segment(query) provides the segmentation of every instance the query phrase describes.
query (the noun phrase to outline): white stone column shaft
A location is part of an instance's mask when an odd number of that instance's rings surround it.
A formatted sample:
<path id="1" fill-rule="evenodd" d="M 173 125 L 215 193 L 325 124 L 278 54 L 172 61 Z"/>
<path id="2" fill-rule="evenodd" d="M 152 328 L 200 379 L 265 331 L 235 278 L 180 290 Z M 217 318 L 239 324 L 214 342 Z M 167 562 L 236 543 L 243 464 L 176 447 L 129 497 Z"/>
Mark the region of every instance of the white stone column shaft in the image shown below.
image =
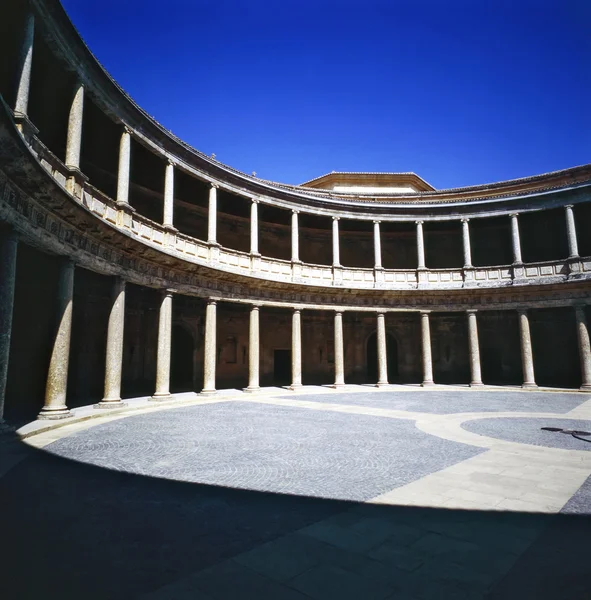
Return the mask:
<path id="1" fill-rule="evenodd" d="M 522 259 L 519 228 L 518 217 L 517 213 L 510 215 L 511 223 L 512 240 L 513 254 L 513 263 L 517 265 L 521 265 L 523 263 Z"/>
<path id="2" fill-rule="evenodd" d="M 17 78 L 17 84 L 14 111 L 23 115 L 27 115 L 32 69 L 32 62 L 35 26 L 35 20 L 33 12 L 29 8 L 25 19 L 22 42 L 19 60 Z"/>
<path id="3" fill-rule="evenodd" d="M 251 211 L 250 234 L 250 250 L 252 254 L 257 255 L 259 254 L 258 245 L 258 200 L 253 199 L 251 205 Z"/>
<path id="4" fill-rule="evenodd" d="M 463 219 L 462 222 L 463 253 L 464 257 L 464 268 L 472 268 L 471 244 L 470 240 L 470 236 L 469 219 Z"/>
<path id="5" fill-rule="evenodd" d="M 292 211 L 291 228 L 291 258 L 292 262 L 299 262 L 299 236 L 298 215 L 298 211 Z"/>
<path id="6" fill-rule="evenodd" d="M 333 217 L 332 224 L 332 231 L 333 253 L 333 266 L 340 266 L 340 254 L 339 231 L 339 217 Z"/>
<path id="7" fill-rule="evenodd" d="M 382 259 L 381 242 L 380 225 L 380 221 L 374 221 L 374 258 L 375 268 L 378 269 L 382 268 Z"/>
<path id="8" fill-rule="evenodd" d="M 377 386 L 388 385 L 388 381 L 387 342 L 386 338 L 385 315 L 384 313 L 377 313 L 377 348 L 378 370 L 378 379 Z"/>
<path id="9" fill-rule="evenodd" d="M 120 204 L 129 204 L 130 168 L 131 144 L 130 132 L 125 127 L 121 134 L 120 142 L 118 171 L 117 190 L 117 196 L 116 201 Z"/>
<path id="10" fill-rule="evenodd" d="M 467 311 L 468 323 L 469 350 L 470 358 L 471 379 L 470 386 L 479 386 L 483 385 L 482 381 L 480 356 L 478 332 L 477 316 L 474 310 Z"/>
<path id="11" fill-rule="evenodd" d="M 302 386 L 301 348 L 301 310 L 294 309 L 292 316 L 292 380 L 291 389 L 295 389 Z"/>
<path id="12" fill-rule="evenodd" d="M 59 419 L 71 416 L 66 404 L 66 399 L 73 307 L 74 272 L 75 266 L 71 259 L 63 259 L 60 266 L 58 285 L 57 310 L 57 320 L 47 379 L 44 405 L 38 417 L 42 419 Z"/>
<path id="13" fill-rule="evenodd" d="M 74 88 L 73 99 L 70 108 L 68 122 L 67 138 L 65 162 L 67 167 L 80 169 L 80 160 L 82 137 L 83 114 L 84 100 L 84 87 L 82 83 L 77 81 Z"/>
<path id="14" fill-rule="evenodd" d="M 217 303 L 214 301 L 208 301 L 206 308 L 205 330 L 204 351 L 204 385 L 202 393 L 215 393 L 216 389 L 216 373 L 217 351 L 217 320 L 216 315 Z"/>
<path id="15" fill-rule="evenodd" d="M 212 184 L 209 191 L 208 225 L 208 243 L 218 244 L 217 243 L 217 186 Z"/>
<path id="16" fill-rule="evenodd" d="M 336 311 L 334 317 L 334 355 L 335 377 L 334 387 L 339 387 L 345 385 L 344 374 L 344 355 L 343 332 L 343 312 Z"/>
<path id="17" fill-rule="evenodd" d="M 159 314 L 158 341 L 157 352 L 156 377 L 156 387 L 155 392 L 152 398 L 156 400 L 170 399 L 171 344 L 172 328 L 172 308 L 173 294 L 169 291 L 162 292 Z"/>
<path id="18" fill-rule="evenodd" d="M 417 221 L 416 224 L 417 251 L 418 269 L 425 269 L 425 253 L 424 242 L 423 221 Z"/>
<path id="19" fill-rule="evenodd" d="M 125 315 L 125 297 L 126 281 L 118 276 L 113 283 L 111 308 L 108 321 L 104 389 L 104 396 L 102 401 L 96 406 L 102 408 L 118 407 L 122 405 L 121 398 L 121 389 L 124 331 Z"/>
<path id="20" fill-rule="evenodd" d="M 2 234 L 0 245 L 0 424 L 3 423 L 7 379 L 10 354 L 10 343 L 11 339 L 16 275 L 16 264 L 18 244 L 17 234 L 12 230 Z"/>
<path id="21" fill-rule="evenodd" d="M 520 342 L 523 377 L 523 388 L 533 388 L 537 387 L 535 380 L 532 345 L 529 320 L 528 314 L 526 310 L 519 310 L 518 313 L 520 332 Z"/>
<path id="22" fill-rule="evenodd" d="M 259 335 L 260 331 L 259 322 L 259 313 L 260 311 L 258 306 L 252 306 L 250 312 L 249 335 L 249 379 L 247 391 L 256 391 L 260 389 L 259 378 L 259 364 L 260 360 Z"/>
<path id="23" fill-rule="evenodd" d="M 421 323 L 422 345 L 423 382 L 422 386 L 434 384 L 433 376 L 431 343 L 430 328 L 430 318 L 428 312 L 421 312 Z"/>
<path id="24" fill-rule="evenodd" d="M 163 225 L 172 228 L 174 219 L 173 215 L 174 211 L 174 166 L 172 162 L 168 161 L 165 168 L 164 200 L 163 221 Z"/>
<path id="25" fill-rule="evenodd" d="M 565 206 L 565 211 L 567 234 L 569 254 L 569 258 L 578 258 L 579 254 L 577 237 L 575 221 L 573 207 L 572 205 Z"/>
<path id="26" fill-rule="evenodd" d="M 586 318 L 584 307 L 580 306 L 576 306 L 575 311 L 581 369 L 581 377 L 582 381 L 580 390 L 584 391 L 591 391 L 591 348 L 589 328 Z"/>

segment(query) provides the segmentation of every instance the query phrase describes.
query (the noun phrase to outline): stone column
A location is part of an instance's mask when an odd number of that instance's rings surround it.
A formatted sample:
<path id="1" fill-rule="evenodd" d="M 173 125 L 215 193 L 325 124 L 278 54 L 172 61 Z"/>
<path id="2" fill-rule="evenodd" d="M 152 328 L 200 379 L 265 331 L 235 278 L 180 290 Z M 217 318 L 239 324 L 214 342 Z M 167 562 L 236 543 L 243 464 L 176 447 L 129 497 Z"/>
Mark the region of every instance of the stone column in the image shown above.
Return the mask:
<path id="1" fill-rule="evenodd" d="M 336 310 L 334 317 L 334 354 L 335 376 L 335 382 L 333 386 L 336 388 L 344 386 L 345 382 L 344 377 L 344 355 L 343 332 L 343 313 Z"/>
<path id="2" fill-rule="evenodd" d="M 523 264 L 521 252 L 520 237 L 519 231 L 518 216 L 517 214 L 510 214 L 511 224 L 512 239 L 513 253 L 513 265 L 521 265 Z"/>
<path id="3" fill-rule="evenodd" d="M 156 376 L 156 390 L 151 400 L 166 400 L 171 398 L 170 389 L 171 347 L 172 319 L 172 303 L 173 295 L 171 291 L 166 290 L 162 294 L 159 315 L 158 340 L 157 353 Z"/>
<path id="4" fill-rule="evenodd" d="M 483 385 L 482 380 L 478 333 L 477 316 L 475 310 L 467 310 L 468 324 L 469 350 L 470 360 L 471 380 L 470 385 L 473 387 Z"/>
<path id="5" fill-rule="evenodd" d="M 518 314 L 520 331 L 520 337 L 521 353 L 523 377 L 523 388 L 536 388 L 537 386 L 535 380 L 533 358 L 531 336 L 528 314 L 526 310 L 518 310 Z"/>
<path id="6" fill-rule="evenodd" d="M 292 315 L 292 383 L 290 387 L 293 390 L 302 387 L 301 349 L 301 311 L 295 308 Z"/>
<path id="7" fill-rule="evenodd" d="M 0 427 L 4 420 L 4 408 L 10 350 L 16 274 L 16 266 L 18 239 L 13 229 L 3 233 L 0 242 Z"/>
<path id="8" fill-rule="evenodd" d="M 206 308 L 205 336 L 204 345 L 204 386 L 201 393 L 206 394 L 211 394 L 216 392 L 216 372 L 217 350 L 216 333 L 217 333 L 216 310 L 217 302 L 208 300 Z"/>
<path id="9" fill-rule="evenodd" d="M 422 386 L 433 385 L 432 353 L 431 348 L 430 323 L 429 314 L 428 312 L 421 312 L 422 352 L 423 376 Z"/>
<path id="10" fill-rule="evenodd" d="M 416 221 L 417 252 L 418 265 L 417 269 L 426 269 L 425 262 L 424 236 L 423 233 L 423 221 Z"/>
<path id="11" fill-rule="evenodd" d="M 259 306 L 252 306 L 250 312 L 249 335 L 249 381 L 248 386 L 244 391 L 253 392 L 260 390 L 259 381 Z"/>
<path id="12" fill-rule="evenodd" d="M 340 264 L 340 255 L 339 232 L 339 217 L 333 217 L 332 224 L 332 231 L 333 253 L 333 266 L 336 267 L 342 266 Z"/>
<path id="13" fill-rule="evenodd" d="M 292 211 L 291 230 L 291 258 L 292 262 L 299 262 L 299 236 L 298 217 L 299 211 Z"/>
<path id="14" fill-rule="evenodd" d="M 377 387 L 388 385 L 387 352 L 386 330 L 385 325 L 385 313 L 377 313 L 377 348 L 378 370 L 378 378 Z"/>
<path id="15" fill-rule="evenodd" d="M 382 267 L 381 237 L 380 232 L 380 221 L 374 221 L 374 260 L 376 269 L 381 269 Z"/>
<path id="16" fill-rule="evenodd" d="M 251 254 L 255 255 L 259 255 L 258 244 L 258 206 L 259 200 L 252 198 L 251 208 L 250 249 Z"/>
<path id="17" fill-rule="evenodd" d="M 172 161 L 168 160 L 165 169 L 164 200 L 163 221 L 163 225 L 168 228 L 173 229 L 174 197 L 174 166 Z"/>
<path id="18" fill-rule="evenodd" d="M 129 206 L 130 165 L 130 157 L 131 143 L 130 132 L 125 126 L 120 137 L 119 160 L 118 169 L 117 192 L 116 200 L 118 205 Z"/>
<path id="19" fill-rule="evenodd" d="M 17 82 L 16 95 L 14 109 L 15 113 L 19 113 L 19 116 L 27 116 L 31 76 L 34 37 L 35 23 L 34 14 L 29 8 L 25 19 L 22 44 L 20 53 L 17 76 Z"/>
<path id="20" fill-rule="evenodd" d="M 125 295 L 126 281 L 118 276 L 113 283 L 112 300 L 108 323 L 104 388 L 104 399 L 94 407 L 99 408 L 114 408 L 125 406 L 120 397 L 121 389 L 124 332 L 125 312 Z"/>
<path id="21" fill-rule="evenodd" d="M 71 259 L 65 258 L 61 261 L 58 284 L 57 313 L 57 321 L 53 346 L 51 354 L 47 380 L 44 405 L 38 417 L 40 419 L 60 419 L 72 416 L 66 405 L 66 399 L 73 304 L 74 274 L 75 265 Z"/>
<path id="22" fill-rule="evenodd" d="M 462 228 L 463 246 L 464 264 L 464 268 L 472 268 L 471 246 L 470 239 L 469 219 L 462 219 Z"/>
<path id="23" fill-rule="evenodd" d="M 79 170 L 80 166 L 80 159 L 82 135 L 84 96 L 84 85 L 79 81 L 77 81 L 74 88 L 73 100 L 70 107 L 68 123 L 65 164 L 71 169 Z"/>
<path id="24" fill-rule="evenodd" d="M 217 185 L 212 184 L 210 188 L 209 195 L 208 224 L 208 244 L 217 244 Z"/>
<path id="25" fill-rule="evenodd" d="M 581 373 L 582 383 L 580 389 L 582 391 L 591 391 L 591 352 L 590 335 L 584 307 L 582 306 L 575 306 L 575 312 L 581 368 Z"/>
<path id="26" fill-rule="evenodd" d="M 565 206 L 565 211 L 567 234 L 569 253 L 569 258 L 575 259 L 579 257 L 578 243 L 577 238 L 576 228 L 573 209 L 572 205 Z"/>

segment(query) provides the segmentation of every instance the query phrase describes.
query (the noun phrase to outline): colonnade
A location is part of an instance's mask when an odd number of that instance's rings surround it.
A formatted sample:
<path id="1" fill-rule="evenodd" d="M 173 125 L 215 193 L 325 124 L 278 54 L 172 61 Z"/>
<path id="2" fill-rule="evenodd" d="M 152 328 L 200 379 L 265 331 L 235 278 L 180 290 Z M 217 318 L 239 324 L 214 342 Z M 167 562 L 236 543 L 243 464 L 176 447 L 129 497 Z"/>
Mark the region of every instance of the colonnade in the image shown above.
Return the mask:
<path id="1" fill-rule="evenodd" d="M 72 319 L 75 264 L 70 258 L 62 258 L 59 266 L 56 323 L 47 376 L 45 399 L 39 418 L 56 419 L 69 416 L 66 398 Z M 126 282 L 121 277 L 113 278 L 106 339 L 104 397 L 95 407 L 99 409 L 122 407 L 121 391 Z M 0 244 L 0 410 L 2 415 L 7 380 L 16 274 L 17 236 L 9 230 L 2 233 Z M 174 293 L 165 289 L 161 294 L 159 313 L 155 389 L 152 400 L 170 399 L 171 341 Z M 217 301 L 208 299 L 205 312 L 204 351 L 204 380 L 202 393 L 209 394 L 216 392 L 216 359 Z M 248 393 L 259 390 L 260 337 L 259 312 L 264 308 L 258 302 L 250 306 L 248 361 Z M 574 308 L 582 379 L 581 390 L 591 391 L 591 354 L 590 333 L 583 306 L 577 304 Z M 528 311 L 520 308 L 518 316 L 521 357 L 524 388 L 536 388 L 532 344 Z M 478 311 L 474 309 L 466 310 L 471 387 L 483 385 L 481 371 L 478 329 Z M 302 386 L 302 309 L 295 307 L 292 311 L 292 379 L 290 388 L 295 390 Z M 420 315 L 421 333 L 423 386 L 434 385 L 431 344 L 430 319 L 431 311 L 421 310 Z M 345 385 L 343 327 L 343 310 L 335 310 L 334 318 L 334 388 Z M 386 329 L 387 311 L 376 310 L 378 386 L 388 385 Z"/>
<path id="2" fill-rule="evenodd" d="M 80 171 L 80 157 L 83 131 L 84 83 L 79 79 L 74 82 L 68 116 L 66 150 L 64 162 L 69 174 L 66 185 L 70 191 L 74 191 L 76 182 L 82 183 L 86 178 Z M 27 122 L 29 127 L 34 127 L 27 119 L 30 89 L 35 22 L 34 14 L 29 11 L 25 24 L 17 76 L 17 84 L 14 107 L 15 121 L 22 130 Z M 129 203 L 131 144 L 131 130 L 122 123 L 119 150 L 116 201 L 119 208 L 133 210 Z M 176 231 L 174 224 L 174 184 L 176 165 L 174 159 L 165 153 L 162 226 L 171 231 Z M 215 248 L 219 246 L 217 239 L 217 183 L 211 182 L 209 191 L 207 244 L 214 249 L 212 254 L 215 258 Z M 572 205 L 564 206 L 569 259 L 579 258 L 575 219 Z M 258 197 L 251 197 L 250 228 L 250 252 L 253 257 L 259 256 L 259 242 Z M 332 217 L 332 267 L 338 269 L 342 267 L 340 257 L 339 220 L 347 217 L 341 214 Z M 510 214 L 514 266 L 523 265 L 519 230 L 518 213 Z M 470 235 L 470 219 L 462 218 L 463 268 L 473 269 Z M 417 270 L 424 270 L 428 268 L 425 261 L 424 220 L 416 220 Z M 293 209 L 291 223 L 291 263 L 299 263 L 299 232 L 298 215 L 301 209 Z M 381 220 L 373 220 L 374 254 L 374 269 L 380 272 L 383 268 L 380 225 Z"/>

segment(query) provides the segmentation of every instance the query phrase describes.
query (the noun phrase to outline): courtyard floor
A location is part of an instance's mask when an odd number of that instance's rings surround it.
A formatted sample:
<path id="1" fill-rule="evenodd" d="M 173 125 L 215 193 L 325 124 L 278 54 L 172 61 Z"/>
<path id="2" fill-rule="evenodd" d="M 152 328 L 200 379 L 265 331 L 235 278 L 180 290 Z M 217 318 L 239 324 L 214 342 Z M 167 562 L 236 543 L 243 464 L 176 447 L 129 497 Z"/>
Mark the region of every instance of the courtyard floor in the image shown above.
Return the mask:
<path id="1" fill-rule="evenodd" d="M 74 419 L 57 423 L 35 422 L 0 438 L 1 591 L 4 598 L 199 600 L 264 599 L 289 600 L 572 599 L 591 599 L 588 555 L 591 536 L 591 441 L 540 429 L 550 427 L 591 431 L 591 396 L 585 393 L 439 387 L 434 388 L 345 386 L 341 391 L 314 386 L 295 393 L 276 388 L 253 394 L 230 391 L 207 397 L 182 393 L 166 404 L 133 399 L 125 409 L 105 412 L 88 407 L 76 410 Z"/>

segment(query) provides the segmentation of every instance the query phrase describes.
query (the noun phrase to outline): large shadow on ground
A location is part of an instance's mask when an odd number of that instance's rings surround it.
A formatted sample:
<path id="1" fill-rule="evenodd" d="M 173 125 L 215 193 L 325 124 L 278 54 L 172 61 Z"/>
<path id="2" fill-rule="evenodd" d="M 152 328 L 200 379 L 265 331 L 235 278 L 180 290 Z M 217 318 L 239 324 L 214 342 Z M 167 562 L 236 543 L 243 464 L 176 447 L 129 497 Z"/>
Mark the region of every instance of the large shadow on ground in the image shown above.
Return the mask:
<path id="1" fill-rule="evenodd" d="M 172 588 L 160 598 L 418 598 L 554 599 L 591 597 L 591 580 L 588 575 L 591 520 L 586 514 L 539 515 L 382 506 L 233 489 L 147 477 L 83 464 L 26 446 L 15 438 L 3 437 L 0 451 L 23 450 L 27 456 L 0 479 L 0 505 L 3 557 L 0 563 L 0 578 L 3 598 L 117 599 L 136 598 L 188 577 L 195 590 L 182 596 Z M 574 511 L 584 512 L 589 495 L 588 485 Z"/>

